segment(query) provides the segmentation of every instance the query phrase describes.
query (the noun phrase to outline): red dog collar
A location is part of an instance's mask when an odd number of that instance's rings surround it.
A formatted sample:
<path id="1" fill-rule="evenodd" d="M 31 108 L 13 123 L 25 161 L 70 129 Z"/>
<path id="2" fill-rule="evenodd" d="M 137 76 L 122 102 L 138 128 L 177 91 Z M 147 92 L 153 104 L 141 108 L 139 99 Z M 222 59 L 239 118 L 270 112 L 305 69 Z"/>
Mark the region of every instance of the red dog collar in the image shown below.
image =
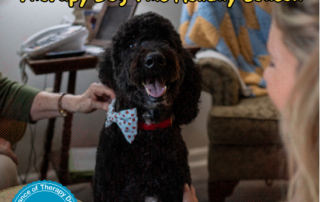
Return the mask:
<path id="1" fill-rule="evenodd" d="M 165 128 L 171 126 L 172 126 L 172 119 L 171 117 L 163 121 L 158 124 L 147 124 L 143 122 L 138 122 L 138 129 L 141 130 L 155 130 L 157 128 Z"/>

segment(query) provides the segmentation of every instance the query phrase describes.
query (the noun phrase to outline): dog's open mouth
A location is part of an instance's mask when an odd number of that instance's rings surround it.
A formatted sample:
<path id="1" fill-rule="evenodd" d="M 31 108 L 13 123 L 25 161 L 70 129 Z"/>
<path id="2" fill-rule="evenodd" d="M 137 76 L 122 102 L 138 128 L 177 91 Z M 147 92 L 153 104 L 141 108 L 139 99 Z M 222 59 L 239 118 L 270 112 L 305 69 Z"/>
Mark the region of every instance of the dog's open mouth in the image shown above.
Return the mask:
<path id="1" fill-rule="evenodd" d="M 143 84 L 147 93 L 149 96 L 150 100 L 155 101 L 160 101 L 164 99 L 162 98 L 165 93 L 167 89 L 167 87 L 165 81 L 160 78 L 156 77 L 150 77 L 152 78 L 147 78 L 145 84 Z"/>

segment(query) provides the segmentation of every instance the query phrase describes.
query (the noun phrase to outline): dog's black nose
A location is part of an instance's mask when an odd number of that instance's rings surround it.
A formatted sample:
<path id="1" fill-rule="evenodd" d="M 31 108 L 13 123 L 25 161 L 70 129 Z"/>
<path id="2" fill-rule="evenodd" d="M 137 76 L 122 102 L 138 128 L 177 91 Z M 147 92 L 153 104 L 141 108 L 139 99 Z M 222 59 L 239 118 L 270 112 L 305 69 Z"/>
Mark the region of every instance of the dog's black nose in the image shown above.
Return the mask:
<path id="1" fill-rule="evenodd" d="M 151 52 L 147 54 L 144 61 L 147 68 L 151 68 L 158 65 L 160 66 L 164 66 L 166 63 L 166 59 L 163 54 L 157 51 L 153 52 Z"/>

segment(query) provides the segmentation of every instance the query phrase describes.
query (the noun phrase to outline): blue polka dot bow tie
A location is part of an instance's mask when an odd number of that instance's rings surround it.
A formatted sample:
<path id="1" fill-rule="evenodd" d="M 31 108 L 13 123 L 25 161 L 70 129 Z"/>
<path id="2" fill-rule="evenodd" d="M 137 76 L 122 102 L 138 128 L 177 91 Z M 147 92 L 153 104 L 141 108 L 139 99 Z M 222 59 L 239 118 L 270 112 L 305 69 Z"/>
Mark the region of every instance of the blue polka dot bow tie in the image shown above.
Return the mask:
<path id="1" fill-rule="evenodd" d="M 109 127 L 114 121 L 118 125 L 124 135 L 125 139 L 131 144 L 135 138 L 137 134 L 137 122 L 138 124 L 137 109 L 135 108 L 131 109 L 123 110 L 119 112 L 115 112 L 114 106 L 115 104 L 115 100 L 117 99 L 114 99 L 109 106 L 107 114 L 107 119 L 105 123 L 105 127 Z"/>

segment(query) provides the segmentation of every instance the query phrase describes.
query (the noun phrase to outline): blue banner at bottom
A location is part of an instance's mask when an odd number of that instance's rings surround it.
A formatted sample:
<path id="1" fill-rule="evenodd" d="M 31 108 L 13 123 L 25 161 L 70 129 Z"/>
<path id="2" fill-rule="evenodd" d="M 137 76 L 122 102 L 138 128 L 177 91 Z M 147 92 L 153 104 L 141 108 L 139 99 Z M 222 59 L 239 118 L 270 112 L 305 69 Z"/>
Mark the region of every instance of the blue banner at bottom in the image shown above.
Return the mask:
<path id="1" fill-rule="evenodd" d="M 42 201 L 51 202 L 76 202 L 77 200 L 75 199 L 73 194 L 64 186 L 56 182 L 49 181 L 43 180 L 45 181 L 40 181 L 34 182 L 25 186 L 16 194 L 14 200 L 13 198 L 12 202 L 44 202 Z"/>

